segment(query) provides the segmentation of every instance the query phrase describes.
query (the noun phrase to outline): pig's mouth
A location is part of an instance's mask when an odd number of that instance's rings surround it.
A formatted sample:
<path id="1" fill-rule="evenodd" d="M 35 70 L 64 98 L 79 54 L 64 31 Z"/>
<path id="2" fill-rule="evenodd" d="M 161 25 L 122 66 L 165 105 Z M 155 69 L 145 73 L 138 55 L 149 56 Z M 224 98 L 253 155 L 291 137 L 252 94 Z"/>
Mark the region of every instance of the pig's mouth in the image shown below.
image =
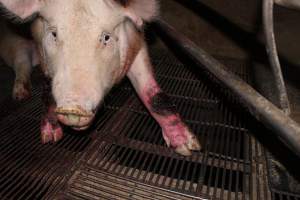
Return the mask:
<path id="1" fill-rule="evenodd" d="M 75 106 L 75 107 L 68 108 L 64 107 L 59 107 L 55 109 L 55 112 L 59 121 L 64 124 L 71 127 L 76 130 L 84 130 L 88 128 L 94 118 L 95 114 L 94 112 L 89 112 L 83 109 L 79 106 Z"/>

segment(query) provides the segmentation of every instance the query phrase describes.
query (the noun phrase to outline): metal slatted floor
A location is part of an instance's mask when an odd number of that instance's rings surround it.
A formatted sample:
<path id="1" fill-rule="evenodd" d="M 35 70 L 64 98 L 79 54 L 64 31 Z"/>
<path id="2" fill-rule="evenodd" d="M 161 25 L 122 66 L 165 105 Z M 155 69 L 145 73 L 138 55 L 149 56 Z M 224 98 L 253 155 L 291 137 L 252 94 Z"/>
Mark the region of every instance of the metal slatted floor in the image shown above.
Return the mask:
<path id="1" fill-rule="evenodd" d="M 172 98 L 183 118 L 202 142 L 203 150 L 195 153 L 190 157 L 179 156 L 166 146 L 162 138 L 160 127 L 150 116 L 145 109 L 127 80 L 114 88 L 105 99 L 104 104 L 98 113 L 95 121 L 90 129 L 82 133 L 77 133 L 65 127 L 65 138 L 57 144 L 44 145 L 40 143 L 39 132 L 40 118 L 44 110 L 40 100 L 41 90 L 40 86 L 35 87 L 32 98 L 25 102 L 17 103 L 8 99 L 1 104 L 0 115 L 0 199 L 133 199 L 255 199 L 278 199 L 268 186 L 264 149 L 251 134 L 251 118 L 230 95 L 227 91 L 219 87 L 206 78 L 205 74 L 191 72 L 172 56 L 164 52 L 157 52 L 153 57 L 157 79 L 163 88 Z M 250 83 L 250 79 L 247 66 L 238 61 L 230 59 L 221 59 L 236 73 Z M 297 199 L 297 196 L 289 196 L 290 199 Z"/>

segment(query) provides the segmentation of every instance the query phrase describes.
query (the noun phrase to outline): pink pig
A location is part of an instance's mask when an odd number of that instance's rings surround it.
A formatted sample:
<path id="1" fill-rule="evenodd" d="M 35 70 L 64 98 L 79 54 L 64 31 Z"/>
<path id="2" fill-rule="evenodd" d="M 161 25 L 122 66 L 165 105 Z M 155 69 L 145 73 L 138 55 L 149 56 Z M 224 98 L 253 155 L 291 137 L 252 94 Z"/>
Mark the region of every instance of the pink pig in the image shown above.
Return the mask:
<path id="1" fill-rule="evenodd" d="M 5 63 L 11 67 L 13 67 L 15 72 L 16 76 L 14 83 L 13 92 L 13 97 L 18 100 L 22 100 L 29 97 L 31 92 L 30 74 L 32 67 L 39 63 L 36 48 L 33 42 L 22 37 L 12 31 L 5 22 L 0 19 L 0 57 Z"/>
<path id="2" fill-rule="evenodd" d="M 127 75 L 146 107 L 162 128 L 163 136 L 168 146 L 173 147 L 177 153 L 188 156 L 192 150 L 200 150 L 200 144 L 195 136 L 182 120 L 167 97 L 160 88 L 154 78 L 146 44 L 143 39 L 142 25 L 146 21 L 150 21 L 158 15 L 158 3 L 154 0 L 0 0 L 3 6 L 22 19 L 26 19 L 37 12 L 38 16 L 34 23 L 32 30 L 38 49 L 43 70 L 52 79 L 51 86 L 55 104 L 49 108 L 49 112 L 43 120 L 41 131 L 42 140 L 44 143 L 57 141 L 61 139 L 63 134 L 58 122 L 70 126 L 76 130 L 83 130 L 89 127 L 104 96 L 114 85 Z"/>

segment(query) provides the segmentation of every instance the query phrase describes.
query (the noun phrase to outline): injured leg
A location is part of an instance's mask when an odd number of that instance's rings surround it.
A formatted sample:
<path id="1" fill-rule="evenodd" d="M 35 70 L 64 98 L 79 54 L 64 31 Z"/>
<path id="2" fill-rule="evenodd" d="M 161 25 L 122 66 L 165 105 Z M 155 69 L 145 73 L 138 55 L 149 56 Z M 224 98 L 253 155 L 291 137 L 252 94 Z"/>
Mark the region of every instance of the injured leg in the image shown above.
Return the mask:
<path id="1" fill-rule="evenodd" d="M 51 89 L 50 85 L 48 81 L 45 81 L 44 87 L 43 92 L 43 101 L 47 108 L 48 109 L 46 114 L 42 117 L 41 128 L 41 140 L 43 144 L 50 143 L 54 142 L 53 143 L 57 142 L 63 138 L 63 131 L 59 123 L 55 113 L 55 109 L 56 107 L 52 98 L 51 93 Z"/>
<path id="2" fill-rule="evenodd" d="M 155 80 L 153 75 L 152 68 L 147 51 L 146 47 L 143 47 L 140 51 L 136 58 L 127 75 L 131 81 L 139 96 L 151 114 L 160 125 L 161 126 L 164 139 L 167 145 L 174 148 L 177 153 L 187 156 L 191 155 L 191 151 L 196 150 L 200 150 L 201 147 L 196 137 L 182 120 L 178 113 L 176 111 L 174 104 L 172 104 L 170 99 L 161 89 Z"/>

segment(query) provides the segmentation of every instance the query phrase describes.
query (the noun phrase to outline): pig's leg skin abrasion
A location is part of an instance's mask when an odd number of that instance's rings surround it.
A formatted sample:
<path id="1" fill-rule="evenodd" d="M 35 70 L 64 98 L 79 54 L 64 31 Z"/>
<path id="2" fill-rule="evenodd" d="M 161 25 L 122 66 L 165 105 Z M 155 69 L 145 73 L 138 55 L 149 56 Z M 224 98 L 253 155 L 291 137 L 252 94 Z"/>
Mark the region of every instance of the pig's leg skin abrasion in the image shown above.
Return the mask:
<path id="1" fill-rule="evenodd" d="M 167 145 L 173 147 L 177 153 L 182 155 L 187 156 L 191 155 L 191 151 L 196 151 L 201 149 L 200 143 L 198 141 L 195 135 L 191 132 L 187 126 L 182 120 L 178 113 L 176 112 L 175 107 L 171 102 L 169 98 L 161 89 L 155 79 L 152 70 L 152 66 L 148 54 L 146 46 L 144 45 L 138 54 L 133 63 L 127 74 L 127 75 L 132 83 L 140 98 L 147 108 L 150 113 L 161 126 L 164 139 Z"/>
<path id="2" fill-rule="evenodd" d="M 55 111 L 56 106 L 55 105 L 53 98 L 51 94 L 51 90 L 50 81 L 46 78 L 47 79 L 43 85 L 43 102 L 45 105 L 47 109 L 46 114 L 42 117 L 41 126 L 41 140 L 43 144 L 52 143 L 53 143 L 57 142 L 63 138 L 63 131 L 58 121 Z"/>

